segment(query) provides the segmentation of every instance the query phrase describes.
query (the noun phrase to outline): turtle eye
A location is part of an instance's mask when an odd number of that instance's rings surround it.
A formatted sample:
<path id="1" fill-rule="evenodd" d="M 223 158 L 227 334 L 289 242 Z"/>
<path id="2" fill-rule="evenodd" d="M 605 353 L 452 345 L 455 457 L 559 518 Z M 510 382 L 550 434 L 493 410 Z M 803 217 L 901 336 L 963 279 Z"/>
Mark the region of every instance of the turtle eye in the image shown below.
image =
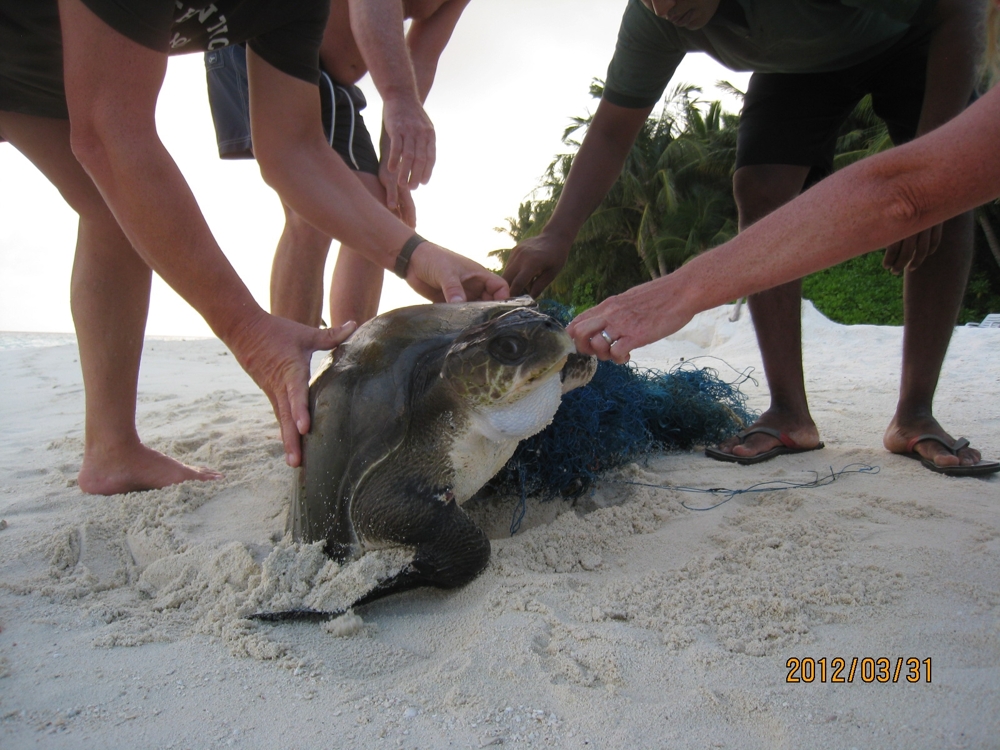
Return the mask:
<path id="1" fill-rule="evenodd" d="M 495 338 L 491 341 L 488 348 L 491 355 L 503 364 L 508 365 L 513 365 L 518 364 L 524 359 L 527 348 L 527 343 L 521 336 L 508 335 Z"/>

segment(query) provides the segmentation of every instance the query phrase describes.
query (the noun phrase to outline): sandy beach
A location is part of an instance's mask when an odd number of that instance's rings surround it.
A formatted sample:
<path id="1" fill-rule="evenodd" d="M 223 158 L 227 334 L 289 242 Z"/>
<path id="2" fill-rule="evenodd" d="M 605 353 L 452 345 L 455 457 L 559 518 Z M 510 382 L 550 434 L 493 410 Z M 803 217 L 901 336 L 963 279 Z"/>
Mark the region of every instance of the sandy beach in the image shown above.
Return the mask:
<path id="1" fill-rule="evenodd" d="M 339 569 L 314 548 L 301 548 L 282 538 L 292 482 L 268 403 L 218 340 L 147 340 L 141 373 L 138 424 L 144 442 L 182 460 L 219 469 L 226 479 L 106 498 L 85 495 L 75 486 L 83 445 L 83 391 L 75 345 L 42 340 L 0 350 L 0 737 L 1 748 L 477 748 L 491 746 L 581 748 L 1000 748 L 1000 474 L 979 480 L 946 478 L 882 449 L 881 434 L 895 410 L 902 328 L 835 325 L 806 304 L 803 316 L 807 388 L 826 449 L 746 467 L 712 461 L 699 451 L 654 455 L 608 475 L 578 501 L 530 502 L 519 533 L 508 535 L 514 500 L 474 503 L 470 510 L 490 532 L 494 552 L 486 573 L 459 591 L 418 590 L 376 602 L 330 623 L 257 624 L 244 616 L 261 607 L 335 602 L 338 581 L 372 571 Z M 958 328 L 942 372 L 935 414 L 954 436 L 966 436 L 989 458 L 1000 458 L 1000 329 Z M 684 357 L 729 375 L 752 366 L 758 382 L 741 386 L 755 410 L 767 407 L 767 390 L 750 320 L 729 321 L 728 307 L 705 312 L 679 334 L 635 353 L 637 364 L 666 370 Z M 708 511 L 720 498 L 678 488 L 743 488 L 773 480 L 797 482 L 862 465 L 823 486 L 741 494 Z"/>

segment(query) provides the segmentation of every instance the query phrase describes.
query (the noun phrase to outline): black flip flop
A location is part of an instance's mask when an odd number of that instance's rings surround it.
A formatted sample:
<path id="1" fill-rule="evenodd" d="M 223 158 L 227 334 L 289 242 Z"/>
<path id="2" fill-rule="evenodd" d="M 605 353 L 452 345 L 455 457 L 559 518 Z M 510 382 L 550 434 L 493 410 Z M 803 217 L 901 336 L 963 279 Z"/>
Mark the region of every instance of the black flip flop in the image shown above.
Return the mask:
<path id="1" fill-rule="evenodd" d="M 960 438 L 950 445 L 943 437 L 935 434 L 922 434 L 910 440 L 907 444 L 907 451 L 901 455 L 918 460 L 928 469 L 934 472 L 948 476 L 960 477 L 988 475 L 1000 471 L 1000 462 L 996 461 L 981 460 L 975 465 L 938 466 L 934 461 L 923 456 L 914 450 L 917 443 L 927 440 L 937 442 L 954 455 L 970 445 L 968 439 Z"/>
<path id="2" fill-rule="evenodd" d="M 719 461 L 737 463 L 741 465 L 750 465 L 766 461 L 781 455 L 793 454 L 813 451 L 825 447 L 822 442 L 813 447 L 802 447 L 795 443 L 788 435 L 773 428 L 759 426 L 742 431 L 736 435 L 742 444 L 748 436 L 755 434 L 765 434 L 779 440 L 782 444 L 762 453 L 748 457 L 738 456 L 723 451 L 716 447 L 705 447 L 705 455 Z"/>

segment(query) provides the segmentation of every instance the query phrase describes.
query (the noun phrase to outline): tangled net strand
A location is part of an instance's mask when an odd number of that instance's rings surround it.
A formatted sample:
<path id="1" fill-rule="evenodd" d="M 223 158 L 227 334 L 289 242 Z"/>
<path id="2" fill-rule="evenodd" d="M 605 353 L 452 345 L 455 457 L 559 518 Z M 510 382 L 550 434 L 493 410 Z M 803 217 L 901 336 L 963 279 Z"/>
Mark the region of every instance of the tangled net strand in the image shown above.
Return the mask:
<path id="1" fill-rule="evenodd" d="M 694 445 L 721 442 L 752 422 L 757 415 L 746 408 L 746 397 L 738 387 L 750 377 L 746 371 L 732 383 L 723 381 L 715 369 L 695 367 L 690 361 L 679 363 L 666 372 L 601 361 L 590 384 L 566 393 L 552 422 L 545 430 L 522 442 L 508 462 L 487 486 L 495 492 L 548 499 L 560 495 L 571 498 L 583 493 L 599 475 L 653 452 L 690 449 Z M 568 308 L 549 303 L 541 308 L 566 324 L 570 317 Z"/>

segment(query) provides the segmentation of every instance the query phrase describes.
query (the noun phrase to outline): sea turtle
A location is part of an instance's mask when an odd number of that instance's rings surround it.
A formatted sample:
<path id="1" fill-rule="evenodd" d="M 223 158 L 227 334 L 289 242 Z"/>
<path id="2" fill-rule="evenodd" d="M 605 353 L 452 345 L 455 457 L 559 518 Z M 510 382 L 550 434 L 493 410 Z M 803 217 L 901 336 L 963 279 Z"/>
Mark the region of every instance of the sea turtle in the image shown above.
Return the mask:
<path id="1" fill-rule="evenodd" d="M 383 580 L 354 604 L 417 586 L 458 587 L 470 581 L 484 569 L 490 556 L 490 540 L 460 507 L 507 462 L 519 441 L 543 429 L 554 418 L 562 393 L 587 383 L 596 369 L 596 359 L 576 354 L 573 343 L 557 320 L 539 311 L 529 297 L 500 302 L 422 305 L 390 311 L 366 323 L 328 359 L 309 387 L 312 427 L 303 440 L 303 462 L 298 474 L 287 526 L 296 540 L 309 543 L 324 540 L 326 553 L 338 561 L 354 560 L 369 549 L 390 546 L 412 549 L 413 559 L 399 572 Z"/>

